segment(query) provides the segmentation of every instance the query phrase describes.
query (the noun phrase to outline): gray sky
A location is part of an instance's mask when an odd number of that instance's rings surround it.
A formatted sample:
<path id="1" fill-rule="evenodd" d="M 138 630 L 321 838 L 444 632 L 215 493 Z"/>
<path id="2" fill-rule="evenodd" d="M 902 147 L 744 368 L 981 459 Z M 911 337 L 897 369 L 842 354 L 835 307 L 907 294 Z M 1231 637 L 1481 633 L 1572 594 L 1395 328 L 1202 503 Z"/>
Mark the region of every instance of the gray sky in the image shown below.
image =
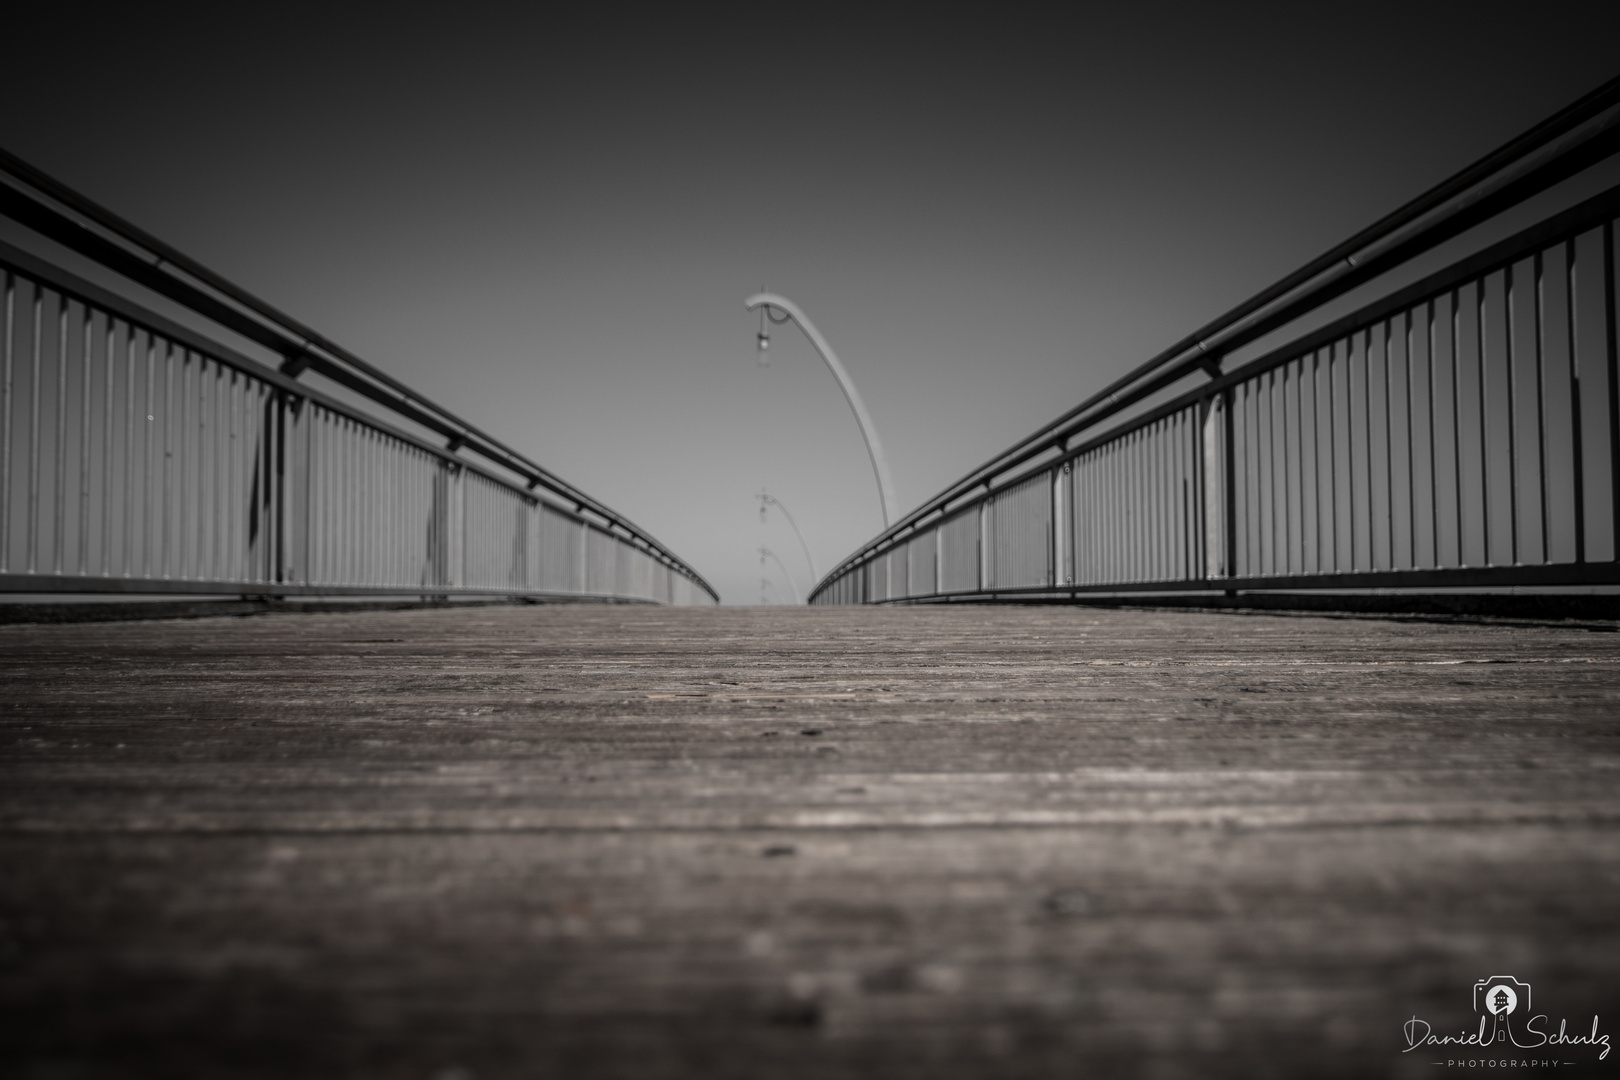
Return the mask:
<path id="1" fill-rule="evenodd" d="M 760 600 L 758 546 L 771 545 L 806 588 L 810 574 L 781 518 L 761 526 L 753 493 L 766 486 L 799 518 L 822 572 L 880 529 L 879 504 L 857 428 L 831 377 L 793 329 L 776 327 L 770 367 L 757 366 L 744 296 L 764 286 L 797 300 L 831 341 L 860 387 L 889 453 L 901 507 L 911 507 L 1118 374 L 1617 72 L 1620 4 L 1351 4 L 1096 6 L 1058 24 L 1043 16 L 925 25 L 912 18 L 744 15 L 665 22 L 622 13 L 574 23 L 539 11 L 460 5 L 418 15 L 280 4 L 222 19 L 219 6 L 68 7 L 7 16 L 8 103 L 0 112 L 0 143 L 408 382 L 637 521 L 703 573 L 731 604 Z"/>

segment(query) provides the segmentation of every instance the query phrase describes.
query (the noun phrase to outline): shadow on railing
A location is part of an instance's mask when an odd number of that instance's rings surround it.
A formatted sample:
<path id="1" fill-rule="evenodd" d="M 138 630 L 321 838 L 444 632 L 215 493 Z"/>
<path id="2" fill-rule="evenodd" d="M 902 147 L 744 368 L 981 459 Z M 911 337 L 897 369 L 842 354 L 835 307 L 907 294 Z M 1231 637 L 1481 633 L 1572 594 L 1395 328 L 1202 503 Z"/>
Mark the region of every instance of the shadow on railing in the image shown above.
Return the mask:
<path id="1" fill-rule="evenodd" d="M 1532 593 L 1620 585 L 1620 403 L 1617 399 L 1614 236 L 1620 188 L 1611 189 L 1226 372 L 1222 366 L 1236 352 L 1620 151 L 1620 80 L 1615 80 L 1184 340 L 942 492 L 840 564 L 815 587 L 812 603 L 1203 597 L 1262 599 L 1301 591 L 1440 595 L 1509 590 Z M 1202 384 L 1160 402 L 1189 378 Z"/>
<path id="2" fill-rule="evenodd" d="M 687 604 L 716 602 L 716 594 L 699 575 L 628 520 L 337 346 L 20 161 L 0 153 L 0 213 L 280 358 L 274 368 L 17 247 L 0 243 L 0 593 L 179 594 L 282 596 L 369 595 L 571 597 Z M 388 424 L 297 381 L 305 371 L 316 371 L 400 418 Z"/>

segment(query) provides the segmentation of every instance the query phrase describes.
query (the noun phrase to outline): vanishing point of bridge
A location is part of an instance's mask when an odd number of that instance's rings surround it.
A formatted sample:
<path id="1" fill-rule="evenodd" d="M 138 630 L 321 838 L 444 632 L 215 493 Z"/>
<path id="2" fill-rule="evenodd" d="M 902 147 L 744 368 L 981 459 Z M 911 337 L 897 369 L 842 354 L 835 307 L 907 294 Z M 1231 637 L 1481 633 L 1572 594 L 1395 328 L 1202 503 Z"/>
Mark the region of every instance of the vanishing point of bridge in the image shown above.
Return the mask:
<path id="1" fill-rule="evenodd" d="M 621 514 L 132 225 L 8 156 L 0 212 L 56 246 L 1 246 L 0 589 L 29 601 L 0 608 L 0 849 L 0 1062 L 15 1076 L 687 1077 L 834 1076 L 1409 1076 L 1543 1069 L 1607 1076 L 1620 970 L 1619 654 L 1613 643 L 1620 444 L 1614 239 L 1620 187 L 1594 191 L 1619 145 L 1620 82 L 1605 86 L 1163 353 L 894 523 L 826 575 L 807 609 L 723 609 L 698 573 Z M 243 598 L 265 611 L 321 597 L 322 615 L 62 622 L 68 597 Z M 1509 978 L 1533 1020 L 1479 991 Z"/>

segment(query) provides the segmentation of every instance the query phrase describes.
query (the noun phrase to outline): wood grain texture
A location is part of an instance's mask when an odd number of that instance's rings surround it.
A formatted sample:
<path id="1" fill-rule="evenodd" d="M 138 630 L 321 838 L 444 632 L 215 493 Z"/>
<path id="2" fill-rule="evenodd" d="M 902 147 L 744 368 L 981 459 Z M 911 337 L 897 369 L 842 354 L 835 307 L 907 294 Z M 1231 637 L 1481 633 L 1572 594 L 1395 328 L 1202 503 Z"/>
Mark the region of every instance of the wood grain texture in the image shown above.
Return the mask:
<path id="1" fill-rule="evenodd" d="M 1059 608 L 699 609 L 559 605 L 0 628 L 0 995 L 5 1073 L 29 1077 L 669 1077 L 1440 1076 L 1432 1053 L 1403 1053 L 1402 1022 L 1416 1014 L 1451 1032 L 1472 1029 L 1474 980 L 1507 972 L 1535 985 L 1537 1011 L 1613 1031 L 1620 993 L 1620 651 L 1603 628 Z"/>

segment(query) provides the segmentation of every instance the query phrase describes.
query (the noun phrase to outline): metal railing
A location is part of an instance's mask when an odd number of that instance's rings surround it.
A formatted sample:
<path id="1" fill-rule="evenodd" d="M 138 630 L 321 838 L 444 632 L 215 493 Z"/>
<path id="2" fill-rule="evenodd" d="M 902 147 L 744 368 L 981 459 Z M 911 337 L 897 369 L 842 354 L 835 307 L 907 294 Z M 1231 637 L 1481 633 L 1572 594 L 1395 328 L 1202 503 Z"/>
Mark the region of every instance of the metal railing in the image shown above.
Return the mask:
<path id="1" fill-rule="evenodd" d="M 1188 338 L 953 485 L 845 560 L 816 586 L 812 603 L 835 603 L 1346 590 L 1445 591 L 1620 586 L 1620 385 L 1617 380 L 1615 233 L 1620 187 L 1606 191 L 1225 372 L 1230 355 L 1620 150 L 1620 80 L 1614 81 Z M 1202 384 L 1162 401 L 1190 377 Z"/>
<path id="2" fill-rule="evenodd" d="M 697 573 L 630 522 L 505 446 L 21 162 L 1 155 L 0 211 L 207 320 L 282 356 L 275 368 L 18 247 L 0 247 L 0 592 L 320 596 L 367 595 L 575 597 L 685 604 L 717 602 L 716 593 Z M 429 434 L 384 422 L 297 381 L 306 370 L 318 370 Z"/>

